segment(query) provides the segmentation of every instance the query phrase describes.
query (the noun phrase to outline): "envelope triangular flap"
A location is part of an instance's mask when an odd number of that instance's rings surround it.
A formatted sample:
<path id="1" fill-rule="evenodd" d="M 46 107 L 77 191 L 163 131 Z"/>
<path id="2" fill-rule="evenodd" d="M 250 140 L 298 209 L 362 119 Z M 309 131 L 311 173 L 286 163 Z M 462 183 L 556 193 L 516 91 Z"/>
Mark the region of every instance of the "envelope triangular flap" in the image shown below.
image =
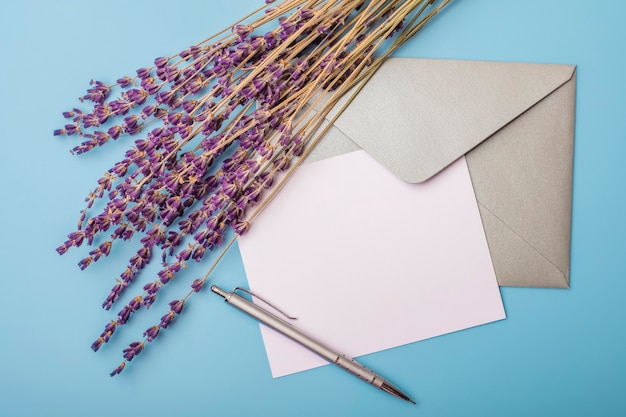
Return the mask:
<path id="1" fill-rule="evenodd" d="M 571 79 L 574 70 L 573 66 L 497 62 L 394 58 L 386 61 L 335 123 L 337 128 L 404 181 L 414 183 L 425 181 L 465 154 Z M 334 109 L 342 107 L 340 102 Z"/>

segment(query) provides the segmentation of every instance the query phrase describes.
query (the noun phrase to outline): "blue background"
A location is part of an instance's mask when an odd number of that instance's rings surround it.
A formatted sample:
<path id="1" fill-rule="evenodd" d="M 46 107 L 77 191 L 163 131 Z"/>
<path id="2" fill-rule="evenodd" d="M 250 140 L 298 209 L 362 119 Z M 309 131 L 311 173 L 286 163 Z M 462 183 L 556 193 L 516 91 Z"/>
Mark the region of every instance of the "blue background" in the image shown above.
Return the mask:
<path id="1" fill-rule="evenodd" d="M 611 416 L 626 415 L 623 393 L 626 386 L 625 220 L 626 138 L 625 128 L 626 2 L 620 0 L 588 1 L 549 1 L 457 0 L 398 54 L 403 56 L 578 64 L 578 82 L 571 274 L 571 290 L 502 288 L 507 320 L 363 357 L 361 361 L 387 375 L 417 399 L 417 406 L 401 402 L 329 366 L 278 379 L 272 379 L 257 325 L 206 291 L 192 298 L 183 316 L 119 376 L 111 379 L 107 373 L 121 361 L 121 350 L 166 311 L 166 302 L 187 290 L 174 286 L 149 313 L 139 315 L 96 355 L 88 347 L 112 316 L 99 306 L 129 256 L 130 247 L 115 251 L 108 260 L 81 272 L 75 265 L 85 252 L 75 250 L 60 258 L 54 249 L 74 227 L 83 199 L 103 172 L 121 157 L 127 146 L 117 143 L 79 158 L 68 154 L 76 140 L 52 137 L 52 131 L 63 124 L 61 112 L 75 106 L 91 78 L 110 81 L 151 63 L 154 57 L 175 53 L 217 31 L 260 4 L 260 0 L 220 1 L 73 1 L 15 0 L 4 6 L 0 19 L 0 221 L 0 416 L 104 416 L 108 415 L 197 416 L 290 415 L 395 416 Z M 215 281 L 229 287 L 245 283 L 245 276 L 236 247 L 217 271 Z M 200 274 L 202 267 L 184 273 L 188 280 Z"/>

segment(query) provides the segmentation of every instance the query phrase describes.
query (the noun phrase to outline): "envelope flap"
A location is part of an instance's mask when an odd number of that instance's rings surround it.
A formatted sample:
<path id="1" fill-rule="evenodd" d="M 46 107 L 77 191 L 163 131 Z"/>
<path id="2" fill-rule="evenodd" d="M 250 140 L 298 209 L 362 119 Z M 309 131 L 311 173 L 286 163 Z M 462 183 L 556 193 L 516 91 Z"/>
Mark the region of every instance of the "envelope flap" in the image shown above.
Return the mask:
<path id="1" fill-rule="evenodd" d="M 575 66 L 563 65 L 399 58 L 391 58 L 382 66 L 335 123 L 338 129 L 404 181 L 414 183 L 425 181 L 485 140 L 571 79 Z M 329 119 L 341 105 L 343 100 L 329 113 Z"/>

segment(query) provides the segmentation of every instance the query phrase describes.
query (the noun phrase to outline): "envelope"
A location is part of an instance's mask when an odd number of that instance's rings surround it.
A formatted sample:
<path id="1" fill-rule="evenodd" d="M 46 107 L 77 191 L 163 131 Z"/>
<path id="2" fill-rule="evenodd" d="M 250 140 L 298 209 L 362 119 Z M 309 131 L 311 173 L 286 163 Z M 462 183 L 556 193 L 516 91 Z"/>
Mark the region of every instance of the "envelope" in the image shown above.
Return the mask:
<path id="1" fill-rule="evenodd" d="M 397 177 L 409 183 L 428 181 L 465 154 L 498 284 L 502 286 L 569 288 L 572 185 L 574 141 L 576 66 L 563 65 L 402 58 L 389 58 L 335 122 L 331 129 L 308 157 L 309 162 L 362 148 Z M 347 99 L 343 98 L 326 117 L 330 120 Z"/>

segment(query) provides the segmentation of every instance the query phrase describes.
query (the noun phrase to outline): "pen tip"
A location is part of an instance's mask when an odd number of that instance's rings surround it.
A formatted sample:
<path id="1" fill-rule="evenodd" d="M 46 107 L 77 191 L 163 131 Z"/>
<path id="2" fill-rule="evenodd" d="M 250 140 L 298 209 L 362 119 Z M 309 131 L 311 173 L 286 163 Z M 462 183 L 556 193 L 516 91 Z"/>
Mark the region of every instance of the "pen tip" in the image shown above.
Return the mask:
<path id="1" fill-rule="evenodd" d="M 416 404 L 411 398 L 396 387 L 386 381 L 384 381 L 380 387 L 382 390 L 396 397 L 404 400 L 411 403 Z"/>

